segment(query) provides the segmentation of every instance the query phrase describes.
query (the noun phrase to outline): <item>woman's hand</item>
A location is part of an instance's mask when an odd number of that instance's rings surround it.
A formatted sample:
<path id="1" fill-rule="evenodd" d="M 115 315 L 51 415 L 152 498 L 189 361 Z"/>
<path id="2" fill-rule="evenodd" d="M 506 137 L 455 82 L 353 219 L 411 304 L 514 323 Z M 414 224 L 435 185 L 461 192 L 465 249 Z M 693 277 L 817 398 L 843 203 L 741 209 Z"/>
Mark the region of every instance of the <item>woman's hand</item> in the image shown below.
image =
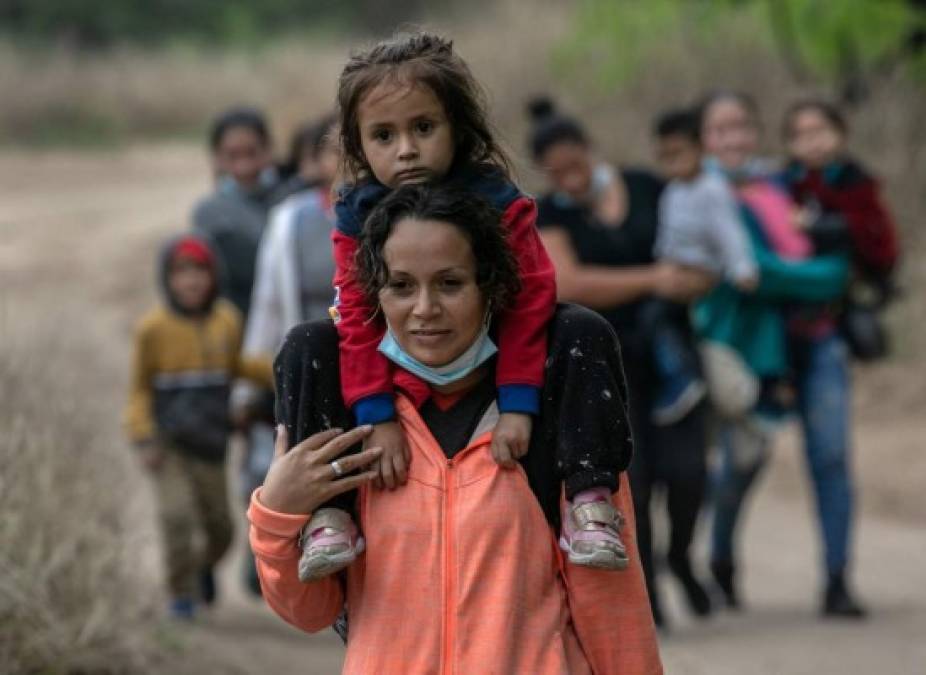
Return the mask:
<path id="1" fill-rule="evenodd" d="M 400 425 L 395 420 L 373 425 L 372 432 L 364 443 L 364 447 L 382 447 L 382 455 L 372 468 L 377 474 L 375 481 L 375 486 L 380 489 L 384 487 L 391 490 L 407 482 L 410 459 L 410 452 L 403 432 Z"/>
<path id="2" fill-rule="evenodd" d="M 666 262 L 661 262 L 654 265 L 654 272 L 653 293 L 670 301 L 682 303 L 692 302 L 710 291 L 716 282 L 715 278 L 710 272 Z"/>
<path id="3" fill-rule="evenodd" d="M 274 458 L 260 493 L 260 503 L 267 508 L 282 513 L 303 515 L 311 513 L 328 500 L 337 495 L 359 487 L 375 478 L 377 474 L 371 470 L 338 478 L 331 462 L 337 458 L 340 467 L 345 474 L 367 467 L 381 456 L 382 449 L 377 447 L 366 449 L 359 453 L 338 459 L 347 449 L 370 436 L 372 429 L 368 424 L 345 433 L 338 429 L 332 429 L 313 435 L 287 452 L 287 435 L 284 425 L 279 425 L 275 447 Z"/>
<path id="4" fill-rule="evenodd" d="M 498 422 L 493 432 L 491 448 L 492 456 L 499 465 L 506 468 L 514 468 L 518 459 L 526 454 L 528 450 L 532 426 L 532 419 L 530 415 L 518 413 L 504 413 L 499 416 Z"/>

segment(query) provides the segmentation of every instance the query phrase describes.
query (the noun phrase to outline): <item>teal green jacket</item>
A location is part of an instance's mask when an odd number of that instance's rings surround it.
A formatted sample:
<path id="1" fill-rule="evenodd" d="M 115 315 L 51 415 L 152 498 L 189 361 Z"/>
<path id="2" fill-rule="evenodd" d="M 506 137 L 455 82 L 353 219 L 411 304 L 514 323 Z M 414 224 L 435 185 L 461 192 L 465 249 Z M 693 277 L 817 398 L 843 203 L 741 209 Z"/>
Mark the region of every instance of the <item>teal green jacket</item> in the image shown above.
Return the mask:
<path id="1" fill-rule="evenodd" d="M 702 339 L 721 342 L 734 348 L 759 377 L 782 375 L 787 368 L 786 333 L 783 305 L 824 303 L 838 299 L 845 293 L 849 272 L 849 258 L 839 255 L 825 256 L 799 261 L 784 260 L 771 250 L 758 219 L 748 207 L 741 205 L 743 221 L 749 233 L 760 278 L 758 287 L 754 292 L 744 293 L 727 283 L 721 283 L 695 306 L 693 315 L 695 328 Z"/>

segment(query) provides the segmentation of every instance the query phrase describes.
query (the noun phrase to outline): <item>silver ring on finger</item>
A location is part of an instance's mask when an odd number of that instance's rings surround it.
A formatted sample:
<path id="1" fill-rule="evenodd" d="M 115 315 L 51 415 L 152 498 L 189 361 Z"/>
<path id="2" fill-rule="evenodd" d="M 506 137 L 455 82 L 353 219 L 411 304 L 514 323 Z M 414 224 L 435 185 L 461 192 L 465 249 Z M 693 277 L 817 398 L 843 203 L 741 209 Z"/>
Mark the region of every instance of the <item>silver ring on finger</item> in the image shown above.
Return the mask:
<path id="1" fill-rule="evenodd" d="M 339 477 L 344 476 L 346 472 L 338 460 L 334 460 L 329 463 L 333 471 L 334 471 L 335 477 Z"/>

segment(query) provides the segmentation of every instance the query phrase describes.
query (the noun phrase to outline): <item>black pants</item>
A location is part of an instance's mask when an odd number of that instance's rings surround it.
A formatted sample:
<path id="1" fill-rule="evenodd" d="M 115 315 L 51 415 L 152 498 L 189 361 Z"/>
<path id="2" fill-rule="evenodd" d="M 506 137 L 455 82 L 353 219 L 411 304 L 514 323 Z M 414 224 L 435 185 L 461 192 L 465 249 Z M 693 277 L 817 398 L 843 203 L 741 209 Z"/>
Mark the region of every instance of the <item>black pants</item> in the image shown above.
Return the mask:
<path id="1" fill-rule="evenodd" d="M 629 466 L 633 445 L 628 417 L 627 390 L 617 338 L 609 323 L 592 311 L 573 305 L 559 305 L 551 322 L 540 413 L 535 422 L 528 454 L 521 460 L 532 488 L 551 523 L 558 528 L 560 490 L 565 483 L 567 497 L 590 487 L 603 486 L 615 491 L 618 486 L 618 474 Z M 276 419 L 286 426 L 290 443 L 294 445 L 315 433 L 332 427 L 351 428 L 355 423 L 341 396 L 338 361 L 338 336 L 331 321 L 304 323 L 290 332 L 274 364 L 277 393 Z M 352 494 L 338 496 L 330 505 L 350 510 L 355 499 Z"/>
<path id="2" fill-rule="evenodd" d="M 631 343 L 633 350 L 628 358 L 628 377 L 631 393 L 631 421 L 634 429 L 635 451 L 630 473 L 637 530 L 637 542 L 651 600 L 655 603 L 654 564 L 650 503 L 653 492 L 658 489 L 665 489 L 670 529 L 667 557 L 671 566 L 687 566 L 690 547 L 707 486 L 707 407 L 701 404 L 681 421 L 671 426 L 656 426 L 649 420 L 656 377 L 644 358 L 634 357 L 647 351 L 645 337 Z"/>

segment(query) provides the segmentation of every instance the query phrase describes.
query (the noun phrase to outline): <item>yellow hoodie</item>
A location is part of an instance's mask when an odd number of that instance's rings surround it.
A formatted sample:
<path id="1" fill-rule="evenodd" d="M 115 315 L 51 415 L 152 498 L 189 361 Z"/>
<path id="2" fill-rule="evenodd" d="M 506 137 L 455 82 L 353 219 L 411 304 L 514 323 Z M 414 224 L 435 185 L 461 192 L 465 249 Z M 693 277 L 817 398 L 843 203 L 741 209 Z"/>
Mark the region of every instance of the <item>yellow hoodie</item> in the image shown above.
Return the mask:
<path id="1" fill-rule="evenodd" d="M 228 392 L 232 379 L 246 377 L 272 389 L 272 365 L 268 359 L 241 357 L 242 323 L 239 313 L 230 302 L 218 298 L 207 315 L 197 318 L 184 316 L 163 306 L 150 311 L 138 323 L 135 333 L 130 392 L 124 415 L 127 434 L 133 442 L 142 443 L 159 439 L 183 446 L 195 453 L 215 458 L 228 435 Z"/>

